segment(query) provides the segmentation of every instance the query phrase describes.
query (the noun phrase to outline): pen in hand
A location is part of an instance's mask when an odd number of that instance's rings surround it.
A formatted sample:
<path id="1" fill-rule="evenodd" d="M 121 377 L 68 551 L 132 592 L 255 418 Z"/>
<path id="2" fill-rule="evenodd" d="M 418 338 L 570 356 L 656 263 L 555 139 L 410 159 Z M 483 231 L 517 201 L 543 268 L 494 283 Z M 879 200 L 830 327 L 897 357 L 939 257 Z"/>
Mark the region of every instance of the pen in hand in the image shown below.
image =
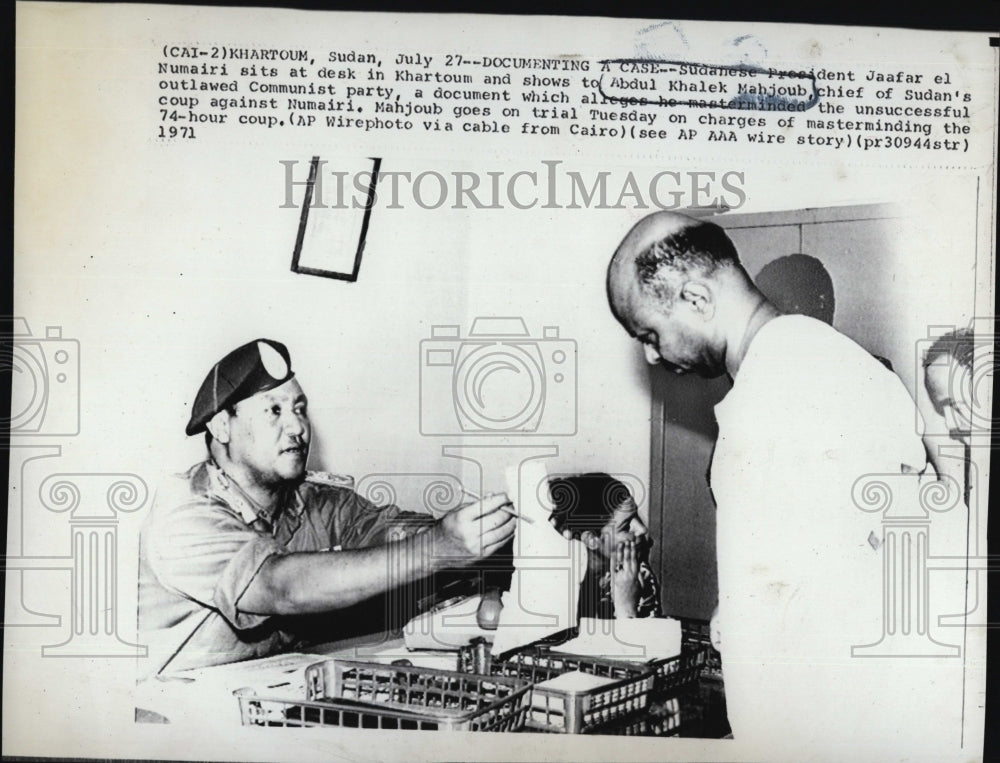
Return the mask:
<path id="1" fill-rule="evenodd" d="M 534 523 L 533 519 L 522 514 L 517 511 L 511 505 L 503 505 L 498 508 L 514 517 L 515 517 L 531 524 Z M 463 487 L 461 490 L 464 494 L 477 501 L 482 500 L 481 496 L 473 492 L 468 490 Z"/>

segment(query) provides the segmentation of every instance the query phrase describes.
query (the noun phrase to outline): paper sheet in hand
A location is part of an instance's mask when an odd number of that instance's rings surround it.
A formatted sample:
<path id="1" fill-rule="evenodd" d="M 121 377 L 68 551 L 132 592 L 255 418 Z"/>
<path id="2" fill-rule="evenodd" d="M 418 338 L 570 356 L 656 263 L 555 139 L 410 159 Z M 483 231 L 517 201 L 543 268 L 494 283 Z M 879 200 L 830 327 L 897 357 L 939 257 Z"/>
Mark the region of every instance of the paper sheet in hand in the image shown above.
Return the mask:
<path id="1" fill-rule="evenodd" d="M 681 621 L 667 618 L 634 618 L 610 620 L 599 620 L 592 618 L 581 618 L 578 637 L 552 649 L 562 653 L 618 659 L 640 662 L 656 659 L 673 657 L 681 653 Z"/>
<path id="2" fill-rule="evenodd" d="M 586 570 L 587 556 L 582 542 L 566 540 L 549 523 L 550 510 L 543 505 L 540 495 L 547 495 L 547 471 L 543 461 L 533 460 L 506 469 L 507 493 L 521 514 L 530 518 L 532 522 L 518 521 L 515 532 L 514 551 L 514 571 L 510 590 L 502 595 L 503 607 L 493 645 L 493 654 L 498 655 L 576 625 L 579 587 Z"/>

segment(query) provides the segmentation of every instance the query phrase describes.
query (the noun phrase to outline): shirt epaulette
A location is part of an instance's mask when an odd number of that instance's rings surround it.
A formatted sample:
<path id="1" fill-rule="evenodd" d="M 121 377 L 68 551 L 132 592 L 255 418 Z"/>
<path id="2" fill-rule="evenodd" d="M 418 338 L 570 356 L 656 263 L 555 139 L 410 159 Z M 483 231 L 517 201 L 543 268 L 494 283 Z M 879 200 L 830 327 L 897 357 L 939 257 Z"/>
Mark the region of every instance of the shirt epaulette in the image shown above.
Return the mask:
<path id="1" fill-rule="evenodd" d="M 305 481 L 316 484 L 333 486 L 346 488 L 350 489 L 354 489 L 354 480 L 352 476 L 348 475 L 342 475 L 324 471 L 307 471 Z"/>

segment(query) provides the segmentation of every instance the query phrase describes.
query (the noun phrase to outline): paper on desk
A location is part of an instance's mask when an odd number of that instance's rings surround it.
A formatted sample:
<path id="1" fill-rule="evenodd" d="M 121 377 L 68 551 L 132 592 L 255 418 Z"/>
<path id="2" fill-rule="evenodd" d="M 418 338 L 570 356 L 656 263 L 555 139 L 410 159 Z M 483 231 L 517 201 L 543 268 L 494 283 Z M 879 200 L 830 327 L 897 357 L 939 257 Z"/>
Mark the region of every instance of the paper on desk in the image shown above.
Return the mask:
<path id="1" fill-rule="evenodd" d="M 287 653 L 263 658 L 177 672 L 151 678 L 138 685 L 134 696 L 136 706 L 167 718 L 173 725 L 215 728 L 240 725 L 241 721 L 239 702 L 232 692 L 246 687 L 263 696 L 276 696 L 300 699 L 305 697 L 305 683 L 304 674 L 306 666 L 328 659 L 323 654 Z"/>
<path id="2" fill-rule="evenodd" d="M 577 670 L 561 674 L 545 681 L 540 682 L 534 685 L 538 688 L 572 692 L 581 692 L 618 682 L 620 678 L 594 675 Z M 546 696 L 533 693 L 533 705 L 545 706 L 548 700 Z"/>
<path id="3" fill-rule="evenodd" d="M 587 555 L 582 542 L 564 539 L 549 522 L 550 513 L 539 497 L 548 489 L 546 468 L 542 460 L 531 460 L 508 468 L 505 473 L 507 492 L 521 514 L 530 518 L 532 522 L 517 521 L 515 530 L 514 551 L 514 570 L 510 590 L 501 595 L 503 605 L 491 653 L 499 655 L 576 625 L 579 587 L 586 571 Z"/>
<path id="4" fill-rule="evenodd" d="M 612 658 L 640 662 L 656 659 L 673 657 L 681 653 L 681 621 L 667 618 L 635 618 L 608 620 L 600 620 L 592 618 L 581 618 L 578 637 L 561 645 L 553 647 L 553 651 L 580 655 Z"/>
<path id="5" fill-rule="evenodd" d="M 244 687 L 254 688 L 260 693 L 271 693 L 275 690 L 290 691 L 301 697 L 305 687 L 304 678 L 305 668 L 309 665 L 329 659 L 325 655 L 294 652 L 274 655 L 267 657 L 190 670 L 173 674 L 165 680 L 193 680 L 200 687 L 213 687 L 228 691 Z"/>

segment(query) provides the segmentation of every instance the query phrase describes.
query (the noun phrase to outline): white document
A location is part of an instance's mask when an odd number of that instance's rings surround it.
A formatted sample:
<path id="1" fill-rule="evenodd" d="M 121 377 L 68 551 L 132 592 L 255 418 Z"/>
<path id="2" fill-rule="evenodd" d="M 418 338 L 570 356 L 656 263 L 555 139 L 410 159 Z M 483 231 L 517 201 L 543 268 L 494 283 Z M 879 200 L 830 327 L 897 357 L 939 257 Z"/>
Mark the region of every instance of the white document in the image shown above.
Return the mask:
<path id="1" fill-rule="evenodd" d="M 597 676 L 581 671 L 570 671 L 536 684 L 541 688 L 569 692 L 581 692 L 596 688 L 616 682 L 621 679 L 604 676 Z M 536 695 L 534 704 L 545 706 L 546 698 Z"/>
<path id="2" fill-rule="evenodd" d="M 578 637 L 561 645 L 553 647 L 553 651 L 572 654 L 643 662 L 654 659 L 674 657 L 682 651 L 681 621 L 669 618 L 627 618 L 611 620 L 599 620 L 592 618 L 581 618 Z"/>
<path id="3" fill-rule="evenodd" d="M 306 697 L 305 670 L 310 665 L 322 662 L 330 657 L 321 654 L 289 653 L 269 657 L 180 672 L 146 680 L 136 688 L 136 706 L 144 711 L 155 713 L 168 719 L 172 725 L 188 728 L 236 727 L 241 723 L 239 700 L 234 693 L 244 689 L 260 696 L 302 700 Z"/>
<path id="4" fill-rule="evenodd" d="M 507 493 L 520 513 L 531 521 L 518 520 L 515 532 L 514 549 L 514 570 L 510 590 L 501 595 L 503 606 L 492 650 L 494 657 L 576 625 L 579 589 L 587 564 L 586 550 L 582 543 L 562 537 L 549 522 L 550 511 L 543 505 L 540 491 L 548 491 L 548 475 L 544 462 L 537 459 L 523 462 L 520 466 L 509 466 L 505 472 Z"/>

